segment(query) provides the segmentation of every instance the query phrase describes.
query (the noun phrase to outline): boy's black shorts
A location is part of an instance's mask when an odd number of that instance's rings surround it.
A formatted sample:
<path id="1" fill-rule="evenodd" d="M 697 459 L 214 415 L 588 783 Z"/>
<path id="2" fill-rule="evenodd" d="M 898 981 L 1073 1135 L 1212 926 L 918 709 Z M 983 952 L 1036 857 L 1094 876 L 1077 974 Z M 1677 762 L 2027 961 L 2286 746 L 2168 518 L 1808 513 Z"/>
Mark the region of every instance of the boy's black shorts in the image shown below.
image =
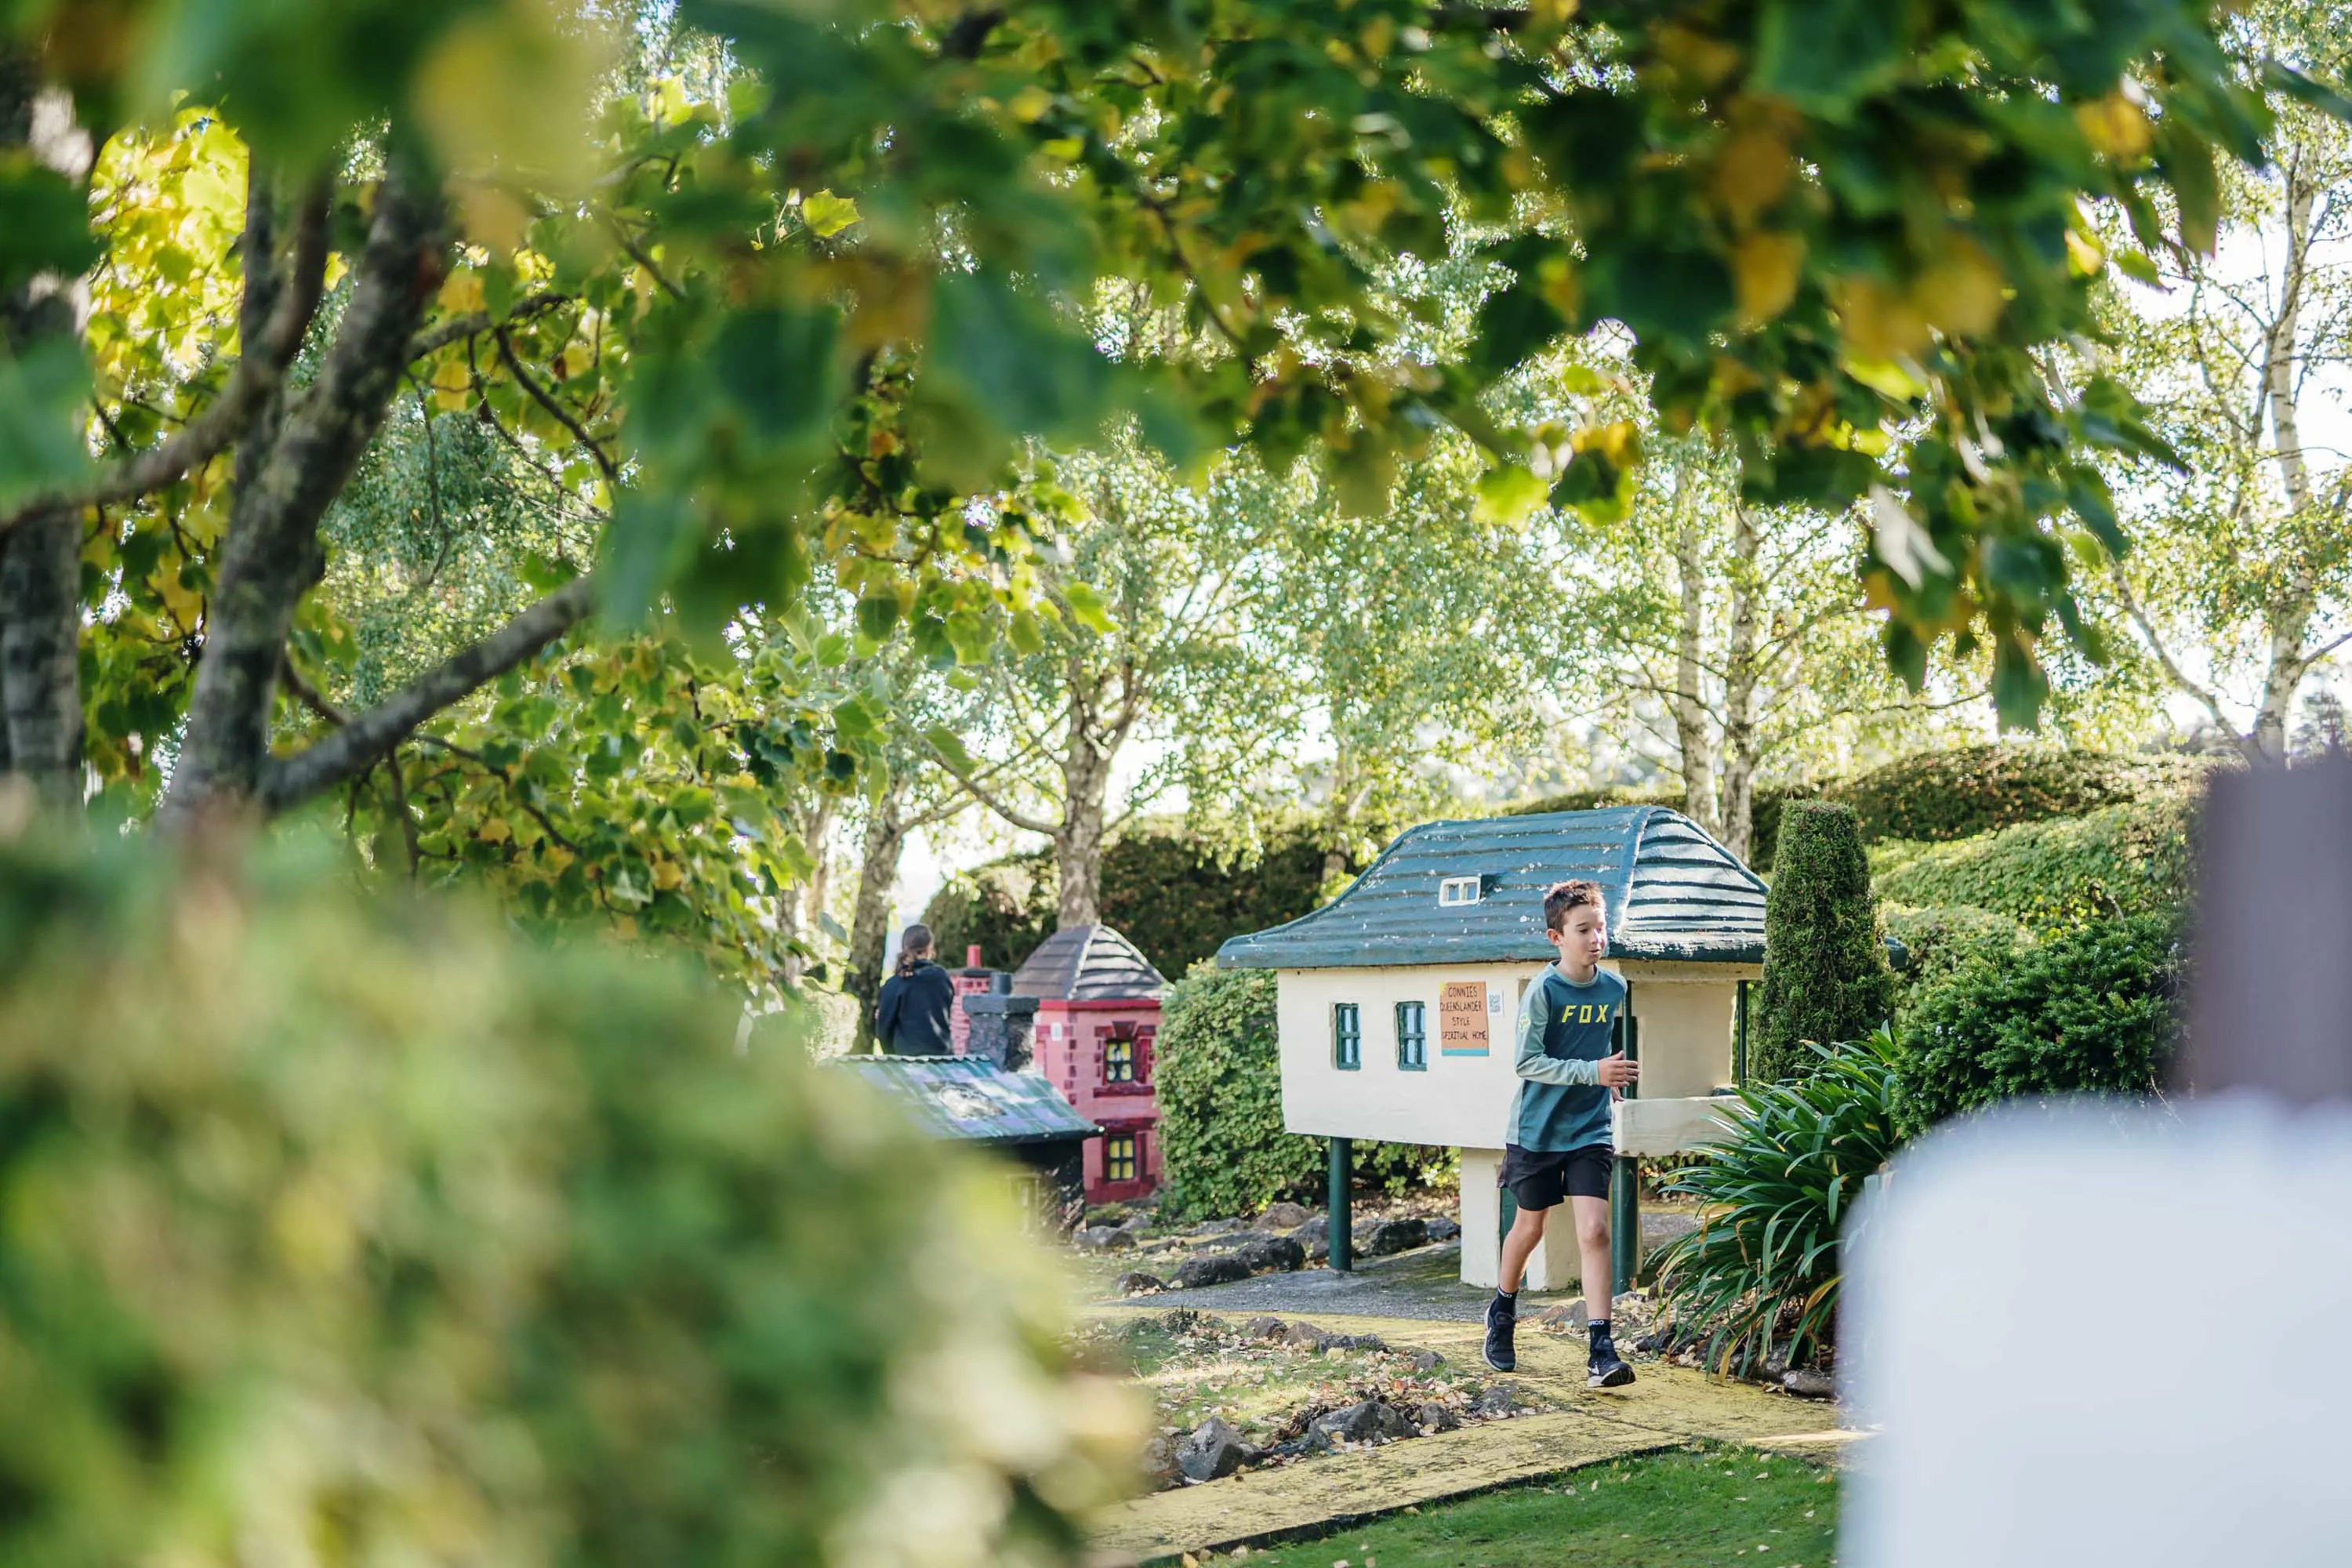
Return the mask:
<path id="1" fill-rule="evenodd" d="M 1605 1198 L 1610 1194 L 1614 1152 L 1610 1145 L 1599 1143 L 1565 1152 L 1531 1151 L 1507 1144 L 1498 1176 L 1498 1186 L 1509 1188 L 1521 1210 L 1542 1210 L 1556 1206 L 1568 1195 Z"/>

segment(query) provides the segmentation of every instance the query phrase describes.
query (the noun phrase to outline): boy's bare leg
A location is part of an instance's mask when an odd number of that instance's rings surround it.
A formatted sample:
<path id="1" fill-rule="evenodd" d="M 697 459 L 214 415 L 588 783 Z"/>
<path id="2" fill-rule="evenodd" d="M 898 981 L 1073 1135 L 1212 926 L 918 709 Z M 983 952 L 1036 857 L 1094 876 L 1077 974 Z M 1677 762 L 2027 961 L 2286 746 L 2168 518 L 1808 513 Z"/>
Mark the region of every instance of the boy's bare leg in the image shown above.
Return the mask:
<path id="1" fill-rule="evenodd" d="M 1548 1210 L 1532 1210 L 1522 1208 L 1517 1210 L 1511 1228 L 1506 1233 L 1501 1248 L 1498 1273 L 1498 1289 L 1507 1293 L 1516 1292 L 1520 1287 L 1525 1267 L 1535 1247 L 1543 1238 Z"/>
<path id="2" fill-rule="evenodd" d="M 1609 1207 L 1607 1199 L 1572 1194 L 1569 1199 L 1574 1219 L 1580 1258 L 1581 1278 L 1589 1315 L 1593 1319 L 1609 1319 L 1613 1300 L 1613 1283 Z"/>

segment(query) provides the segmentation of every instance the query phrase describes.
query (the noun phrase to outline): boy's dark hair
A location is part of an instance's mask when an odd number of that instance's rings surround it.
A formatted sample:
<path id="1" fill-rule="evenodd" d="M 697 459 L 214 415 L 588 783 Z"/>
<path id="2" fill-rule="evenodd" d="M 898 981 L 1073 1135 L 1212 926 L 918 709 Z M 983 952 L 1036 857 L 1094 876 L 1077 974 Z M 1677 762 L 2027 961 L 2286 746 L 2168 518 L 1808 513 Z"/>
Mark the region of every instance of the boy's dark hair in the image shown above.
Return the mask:
<path id="1" fill-rule="evenodd" d="M 1547 931 L 1563 931 L 1569 911 L 1576 907 L 1590 905 L 1606 913 L 1601 890 L 1597 883 L 1585 879 L 1570 879 L 1556 883 L 1546 892 L 1543 908 Z"/>

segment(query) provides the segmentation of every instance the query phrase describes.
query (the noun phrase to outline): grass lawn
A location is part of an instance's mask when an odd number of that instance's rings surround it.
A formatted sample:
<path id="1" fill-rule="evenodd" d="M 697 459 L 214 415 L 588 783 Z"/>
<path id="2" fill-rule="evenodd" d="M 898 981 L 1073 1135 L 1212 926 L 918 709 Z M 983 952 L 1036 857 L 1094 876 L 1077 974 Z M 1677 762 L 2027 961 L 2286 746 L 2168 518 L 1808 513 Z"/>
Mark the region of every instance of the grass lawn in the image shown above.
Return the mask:
<path id="1" fill-rule="evenodd" d="M 1690 1568 L 1694 1564 L 1750 1563 L 1764 1568 L 1825 1568 L 1833 1562 L 1838 1494 L 1833 1470 L 1789 1458 L 1713 1447 L 1628 1459 L 1378 1521 L 1309 1542 L 1246 1551 L 1245 1562 L 1266 1568 Z"/>

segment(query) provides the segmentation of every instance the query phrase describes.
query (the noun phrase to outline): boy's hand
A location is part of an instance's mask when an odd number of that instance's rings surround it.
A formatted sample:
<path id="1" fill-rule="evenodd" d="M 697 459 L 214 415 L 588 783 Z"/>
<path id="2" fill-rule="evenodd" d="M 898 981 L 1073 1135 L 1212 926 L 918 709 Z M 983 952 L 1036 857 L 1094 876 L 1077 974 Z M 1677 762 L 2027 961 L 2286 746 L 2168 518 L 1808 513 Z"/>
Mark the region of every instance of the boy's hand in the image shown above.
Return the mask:
<path id="1" fill-rule="evenodd" d="M 1598 1081 L 1601 1085 L 1614 1089 L 1621 1089 L 1635 1082 L 1639 1075 L 1639 1064 L 1627 1059 L 1622 1051 L 1601 1059 L 1598 1065 Z"/>

